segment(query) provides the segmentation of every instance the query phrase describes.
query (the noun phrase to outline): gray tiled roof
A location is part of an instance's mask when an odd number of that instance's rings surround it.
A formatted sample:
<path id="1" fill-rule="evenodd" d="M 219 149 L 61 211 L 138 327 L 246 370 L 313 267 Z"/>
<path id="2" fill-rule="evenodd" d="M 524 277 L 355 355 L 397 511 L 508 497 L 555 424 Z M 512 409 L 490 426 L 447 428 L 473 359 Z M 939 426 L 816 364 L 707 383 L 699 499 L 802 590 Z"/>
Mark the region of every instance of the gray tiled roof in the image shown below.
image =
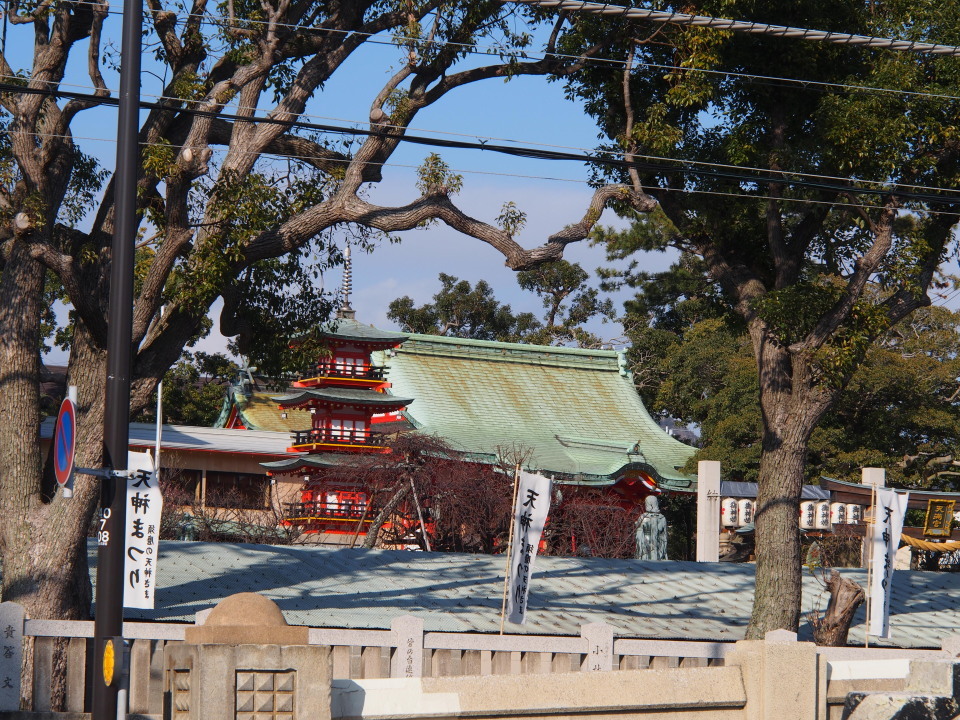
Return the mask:
<path id="1" fill-rule="evenodd" d="M 163 425 L 161 449 L 174 449 L 275 456 L 280 457 L 289 455 L 286 449 L 290 443 L 290 434 L 286 432 L 260 431 L 174 425 Z M 129 443 L 131 447 L 154 447 L 156 427 L 153 423 L 129 423 Z M 56 418 L 46 418 L 41 425 L 41 438 L 52 438 Z"/>
<path id="2" fill-rule="evenodd" d="M 301 455 L 270 462 L 260 463 L 263 467 L 272 472 L 287 472 L 298 471 L 305 468 L 318 469 L 334 468 L 349 465 L 354 456 L 348 453 L 320 453 L 305 456 Z"/>
<path id="3" fill-rule="evenodd" d="M 161 543 L 156 610 L 126 610 L 127 618 L 190 622 L 198 610 L 208 609 L 229 594 L 248 591 L 260 592 L 277 601 L 290 623 L 319 627 L 389 629 L 392 618 L 409 613 L 423 618 L 427 631 L 498 632 L 503 576 L 503 556 L 306 547 L 291 547 L 165 541 Z M 509 633 L 577 635 L 582 623 L 606 622 L 622 637 L 724 641 L 742 639 L 749 618 L 754 584 L 754 565 L 537 557 L 527 626 L 508 626 Z M 939 647 L 942 637 L 955 633 L 960 621 L 960 574 L 899 571 L 894 576 L 892 607 L 893 640 L 870 643 L 906 647 Z M 818 580 L 805 571 L 801 639 L 810 639 L 808 612 L 815 606 L 825 610 L 827 599 Z M 850 640 L 862 643 L 864 610 L 860 608 Z M 853 581 L 865 584 L 865 570 L 843 570 Z M 91 545 L 91 564 L 95 566 L 95 545 Z"/>

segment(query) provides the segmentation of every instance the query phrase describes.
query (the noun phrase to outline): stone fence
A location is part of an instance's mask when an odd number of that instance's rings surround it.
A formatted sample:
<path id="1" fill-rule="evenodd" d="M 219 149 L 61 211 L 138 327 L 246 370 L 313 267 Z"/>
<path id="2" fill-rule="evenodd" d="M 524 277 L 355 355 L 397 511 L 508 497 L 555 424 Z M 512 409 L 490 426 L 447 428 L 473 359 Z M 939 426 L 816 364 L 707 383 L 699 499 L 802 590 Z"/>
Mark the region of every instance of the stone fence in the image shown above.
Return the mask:
<path id="1" fill-rule="evenodd" d="M 907 687 L 911 661 L 941 661 L 958 656 L 960 639 L 950 638 L 942 650 L 823 648 L 796 641 L 795 634 L 778 631 L 765 640 L 734 643 L 663 641 L 615 637 L 612 627 L 601 624 L 583 625 L 579 637 L 425 632 L 421 619 L 406 616 L 394 619 L 390 630 L 304 628 L 308 645 L 329 647 L 329 670 L 317 668 L 317 678 L 329 677 L 332 686 L 331 709 L 333 718 L 454 717 L 509 717 L 575 714 L 579 717 L 673 717 L 677 712 L 690 720 L 726 718 L 789 720 L 791 713 L 758 711 L 787 703 L 808 709 L 799 718 L 839 719 L 850 692 L 901 691 Z M 89 685 L 93 622 L 22 620 L 22 636 L 32 639 L 33 695 L 32 712 L 49 712 L 55 642 L 65 642 L 67 663 L 66 712 L 80 714 L 90 710 Z M 196 624 L 125 623 L 123 633 L 130 644 L 129 712 L 135 715 L 163 718 L 164 696 L 171 691 L 163 659 L 206 619 L 201 613 Z M 0 676 L 10 672 L 10 663 L 0 658 Z M 3 625 L 12 616 L 4 611 Z"/>

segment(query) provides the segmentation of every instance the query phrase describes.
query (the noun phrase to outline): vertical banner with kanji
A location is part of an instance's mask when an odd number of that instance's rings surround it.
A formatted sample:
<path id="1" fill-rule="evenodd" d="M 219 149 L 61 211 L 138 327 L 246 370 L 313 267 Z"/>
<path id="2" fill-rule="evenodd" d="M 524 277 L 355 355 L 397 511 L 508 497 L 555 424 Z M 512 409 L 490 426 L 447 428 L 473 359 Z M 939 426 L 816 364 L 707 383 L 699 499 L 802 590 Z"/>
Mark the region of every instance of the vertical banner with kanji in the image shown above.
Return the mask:
<path id="1" fill-rule="evenodd" d="M 868 634 L 884 638 L 891 638 L 889 612 L 895 553 L 898 548 L 908 501 L 908 493 L 899 493 L 893 490 L 876 488 L 876 500 L 873 510 L 874 520 L 870 544 L 871 581 L 869 591 L 870 599 L 868 625 Z"/>
<path id="2" fill-rule="evenodd" d="M 141 465 L 127 481 L 127 495 L 124 574 L 124 607 L 154 609 L 159 536 L 163 501 L 156 473 L 148 470 Z M 131 463 L 131 469 L 137 467 Z"/>
<path id="3" fill-rule="evenodd" d="M 517 624 L 524 624 L 526 619 L 527 602 L 534 561 L 550 505 L 551 481 L 543 476 L 521 471 L 519 477 L 516 506 L 514 510 L 514 525 L 507 602 L 507 621 Z"/>

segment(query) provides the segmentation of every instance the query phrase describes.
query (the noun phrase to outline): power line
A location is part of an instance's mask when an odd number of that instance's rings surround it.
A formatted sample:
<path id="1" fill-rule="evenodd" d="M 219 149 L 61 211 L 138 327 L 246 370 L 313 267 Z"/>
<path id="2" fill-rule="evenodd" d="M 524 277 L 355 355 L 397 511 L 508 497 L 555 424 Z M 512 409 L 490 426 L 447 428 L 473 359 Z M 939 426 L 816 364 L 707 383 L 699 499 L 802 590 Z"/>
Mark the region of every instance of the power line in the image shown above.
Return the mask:
<path id="1" fill-rule="evenodd" d="M 599 156 L 622 157 L 622 151 L 607 150 L 543 143 L 527 140 L 455 132 L 382 123 L 382 127 L 393 130 L 422 132 L 459 137 L 475 138 L 485 147 L 492 140 L 520 145 L 578 151 L 584 153 L 593 153 Z M 696 166 L 763 173 L 777 172 L 766 168 L 684 159 L 637 153 L 631 153 L 630 158 L 656 162 L 684 163 Z M 885 187 L 887 182 L 858 178 L 854 180 L 847 176 L 837 176 L 796 171 L 788 173 L 794 177 L 845 182 L 855 182 Z M 299 117 L 329 120 L 348 123 L 358 126 L 368 123 L 354 119 L 323 116 L 301 113 Z M 935 186 L 900 183 L 896 187 L 911 190 L 919 190 L 940 191 L 945 189 Z M 247 106 L 236 106 L 237 111 L 265 112 L 263 109 Z M 181 98 L 144 94 L 148 97 L 182 102 Z"/>
<path id="2" fill-rule="evenodd" d="M 754 34 L 810 40 L 850 46 L 871 47 L 903 52 L 911 52 L 934 55 L 960 56 L 960 46 L 900 40 L 894 39 L 751 22 L 673 12 L 650 10 L 574 0 L 511 0 L 523 4 L 630 19 L 641 19 L 659 23 L 696 26 Z"/>
<path id="3" fill-rule="evenodd" d="M 799 178 L 804 178 L 875 185 L 882 188 L 889 184 L 885 181 L 878 181 L 861 178 L 854 178 L 797 171 L 786 172 L 757 167 L 675 158 L 645 154 L 631 153 L 632 158 L 655 162 L 678 163 L 709 168 L 760 173 L 771 173 Z M 594 156 L 609 156 L 616 160 L 623 154 L 619 151 L 606 150 L 544 143 L 528 140 L 478 135 L 474 133 L 459 133 L 428 128 L 421 128 L 381 123 L 379 127 L 406 132 L 412 130 L 456 137 L 467 137 L 477 139 L 483 149 L 496 149 L 496 146 L 489 146 L 488 141 L 493 140 L 521 145 L 577 151 Z M 359 125 L 366 125 L 368 121 L 304 113 L 300 113 L 299 117 L 331 120 Z M 936 192 L 948 190 L 937 186 L 899 183 L 895 187 L 901 190 L 926 190 Z M 183 98 L 178 97 L 144 93 L 143 96 L 178 102 L 185 102 Z M 235 106 L 238 111 L 264 112 L 264 109 L 248 106 Z M 269 118 L 244 116 L 240 119 L 250 122 L 268 121 Z M 90 86 L 62 84 L 68 87 L 91 89 Z M 349 132 L 348 128 L 336 127 L 335 131 L 340 133 Z M 237 118 L 235 115 L 219 114 L 221 118 Z M 0 78 L 21 79 L 16 76 L 0 75 Z M 182 109 L 177 112 L 191 113 L 191 109 Z M 372 133 L 358 130 L 355 134 Z M 70 94 L 56 92 L 64 97 Z"/>
<path id="4" fill-rule="evenodd" d="M 681 66 L 635 60 L 633 66 L 661 70 L 724 76 L 769 83 L 795 84 L 805 89 L 825 88 L 870 93 L 882 93 L 954 101 L 960 100 L 960 96 L 946 93 L 936 93 L 875 86 L 859 85 L 804 79 Z M 418 38 L 397 35 L 392 39 L 377 40 L 377 34 L 333 28 L 318 28 L 301 24 L 283 23 L 273 23 L 277 27 L 321 33 L 366 36 L 366 43 L 402 47 L 405 43 L 418 42 Z M 627 61 L 613 58 L 595 57 L 584 58 L 580 55 L 557 53 L 532 54 L 519 50 L 512 53 L 527 60 L 540 61 L 549 57 L 565 60 L 578 60 L 593 64 L 603 64 L 620 67 L 626 66 Z M 473 55 L 487 56 L 501 54 L 502 48 L 432 40 L 428 44 L 439 47 L 455 47 Z M 198 17 L 202 23 L 221 28 L 228 23 L 228 19 L 211 14 L 187 13 L 183 18 Z M 237 18 L 234 22 L 267 25 L 271 22 L 252 18 Z M 92 0 L 73 0 L 72 4 L 99 5 Z M 108 10 L 109 14 L 122 15 L 122 11 Z M 534 0 L 515 0 L 519 2 L 534 3 Z M 560 0 L 542 0 L 543 4 Z M 604 7 L 620 9 L 618 5 Z M 182 16 L 177 16 L 178 21 L 182 20 Z M 890 42 L 908 42 L 891 40 Z M 74 86 L 88 88 L 91 86 Z"/>
<path id="5" fill-rule="evenodd" d="M 667 70 L 692 71 L 772 81 L 824 86 L 840 89 L 883 92 L 956 101 L 960 101 L 960 95 L 953 95 L 905 91 L 889 88 L 880 88 L 784 78 L 723 71 L 715 71 L 647 63 L 649 67 Z M 491 141 L 506 142 L 566 150 L 576 150 L 587 153 L 615 154 L 611 152 L 584 147 L 539 142 L 527 139 L 508 138 L 450 131 L 424 127 L 395 125 L 388 123 L 379 123 L 383 128 L 421 132 Z M 368 124 L 370 120 L 321 115 L 302 111 L 298 117 L 363 125 Z M 182 97 L 142 92 L 141 97 L 172 101 L 181 103 L 186 101 Z M 91 90 L 95 90 L 94 86 L 50 81 L 49 86 Z M 762 172 L 764 169 L 687 160 L 686 162 L 711 166 L 748 169 Z M 849 179 L 844 177 L 804 173 L 797 174 L 806 177 L 840 180 Z M 235 109 L 256 112 L 269 112 L 268 109 L 251 106 L 234 105 Z M 675 161 L 676 159 L 650 155 L 635 155 L 645 159 Z M 900 187 L 920 189 L 935 189 L 928 186 L 902 184 Z M 0 74 L 0 79 L 23 80 L 21 76 Z M 880 184 L 884 182 L 860 179 L 859 181 Z M 108 88 L 111 93 L 117 92 Z"/>
<path id="6" fill-rule="evenodd" d="M 867 194 L 882 197 L 894 194 L 904 199 L 940 205 L 960 202 L 960 195 L 946 196 L 931 195 L 901 190 L 897 183 L 887 188 L 866 188 L 856 185 L 856 180 L 846 179 L 844 184 L 833 184 L 820 181 L 797 179 L 794 173 L 783 171 L 762 170 L 766 175 L 753 174 L 719 169 L 698 169 L 683 161 L 671 160 L 672 166 L 661 162 L 640 162 L 594 155 L 515 146 L 434 138 L 405 134 L 392 136 L 396 141 L 428 146 L 461 149 L 482 150 L 519 157 L 549 160 L 562 160 L 596 164 L 623 169 L 634 168 L 653 173 L 676 173 L 749 183 L 769 183 L 841 193 Z M 140 107 L 240 122 L 273 124 L 350 136 L 386 136 L 381 130 L 371 130 L 297 121 L 284 121 L 269 117 L 255 118 L 229 113 L 220 113 L 189 108 L 172 108 L 161 103 L 141 102 Z M 51 89 L 33 88 L 0 83 L 0 92 L 25 93 L 80 99 L 104 105 L 116 106 L 119 102 L 114 98 Z M 955 193 L 956 191 L 938 187 L 939 192 Z"/>
<path id="7" fill-rule="evenodd" d="M 655 189 L 662 194 L 675 193 L 731 197 L 753 200 L 775 200 L 781 202 L 808 205 L 820 205 L 841 206 L 845 208 L 884 209 L 883 205 L 849 202 L 839 203 L 835 201 L 753 194 L 745 192 L 727 192 L 712 190 L 665 187 Z M 579 179 L 550 176 L 459 168 L 450 168 L 451 172 L 475 175 L 568 183 L 583 186 L 585 181 Z M 299 160 L 303 161 L 322 160 L 334 163 L 350 164 L 358 161 L 346 158 L 342 160 L 311 155 L 293 154 L 280 154 L 266 151 L 259 154 L 263 157 L 279 160 Z M 24 134 L 34 137 L 47 137 L 116 144 L 116 139 L 48 133 L 28 132 Z M 415 170 L 420 166 L 405 163 L 362 161 L 359 164 L 384 168 L 397 168 Z M 166 143 L 139 143 L 145 147 L 170 147 Z M 229 148 L 211 147 L 210 151 L 224 154 L 228 152 Z M 0 133 L 10 134 L 10 130 L 2 129 Z"/>

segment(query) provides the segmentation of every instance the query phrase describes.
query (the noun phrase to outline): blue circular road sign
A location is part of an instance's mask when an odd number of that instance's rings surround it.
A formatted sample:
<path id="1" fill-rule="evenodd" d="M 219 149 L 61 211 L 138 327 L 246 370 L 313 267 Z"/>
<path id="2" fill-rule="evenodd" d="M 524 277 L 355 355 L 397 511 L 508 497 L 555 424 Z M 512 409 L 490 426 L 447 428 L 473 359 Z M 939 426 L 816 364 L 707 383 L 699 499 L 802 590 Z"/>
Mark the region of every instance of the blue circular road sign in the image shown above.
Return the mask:
<path id="1" fill-rule="evenodd" d="M 58 416 L 54 438 L 53 450 L 54 456 L 54 468 L 57 481 L 61 486 L 67 485 L 73 471 L 76 439 L 76 417 L 74 403 L 67 397 L 62 404 Z"/>

